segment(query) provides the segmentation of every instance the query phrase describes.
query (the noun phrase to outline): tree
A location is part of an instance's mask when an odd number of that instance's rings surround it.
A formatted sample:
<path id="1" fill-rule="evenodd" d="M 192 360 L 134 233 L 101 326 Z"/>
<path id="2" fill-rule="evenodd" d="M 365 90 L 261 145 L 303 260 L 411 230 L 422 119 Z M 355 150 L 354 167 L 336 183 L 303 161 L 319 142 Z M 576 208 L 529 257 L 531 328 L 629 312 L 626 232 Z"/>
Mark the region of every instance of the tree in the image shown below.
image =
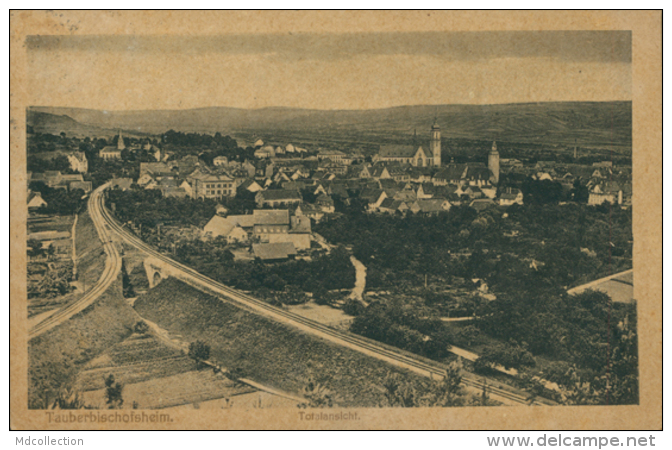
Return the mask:
<path id="1" fill-rule="evenodd" d="M 109 409 L 120 409 L 123 405 L 124 401 L 122 397 L 123 384 L 116 382 L 113 373 L 104 378 L 105 388 L 105 399 Z"/>
<path id="2" fill-rule="evenodd" d="M 537 204 L 542 204 L 557 203 L 562 199 L 563 193 L 562 186 L 559 182 L 548 180 L 535 180 L 531 178 L 527 178 L 522 185 L 522 190 L 526 203 Z"/>

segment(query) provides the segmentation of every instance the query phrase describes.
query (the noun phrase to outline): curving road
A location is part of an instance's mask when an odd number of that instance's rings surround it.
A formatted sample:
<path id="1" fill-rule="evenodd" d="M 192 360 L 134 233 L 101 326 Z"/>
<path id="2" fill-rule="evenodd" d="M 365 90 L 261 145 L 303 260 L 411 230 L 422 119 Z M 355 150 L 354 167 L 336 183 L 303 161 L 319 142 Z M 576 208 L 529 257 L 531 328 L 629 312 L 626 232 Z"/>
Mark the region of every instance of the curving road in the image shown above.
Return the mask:
<path id="1" fill-rule="evenodd" d="M 413 371 L 424 376 L 440 379 L 444 376 L 446 369 L 445 365 L 354 334 L 338 331 L 320 323 L 271 305 L 215 281 L 182 264 L 171 259 L 155 250 L 140 239 L 123 228 L 104 206 L 101 202 L 94 202 L 89 205 L 96 209 L 95 216 L 97 221 L 102 219 L 110 230 L 114 231 L 121 239 L 159 261 L 169 269 L 171 275 L 196 288 L 220 298 L 224 297 L 241 308 L 264 316 L 341 346 L 346 347 L 396 366 Z M 527 394 L 512 387 L 489 380 L 487 389 L 491 398 L 504 404 L 517 405 L 531 403 Z M 478 390 L 482 388 L 484 378 L 465 372 L 463 376 L 463 384 L 472 390 Z M 554 403 L 545 399 L 537 398 L 532 404 L 549 405 Z"/>
<path id="2" fill-rule="evenodd" d="M 103 204 L 103 194 L 108 185 L 106 184 L 93 191 L 88 201 L 88 208 L 90 215 L 107 256 L 104 269 L 96 285 L 79 299 L 72 303 L 61 308 L 29 329 L 29 340 L 34 338 L 61 324 L 93 303 L 101 294 L 105 292 L 120 273 L 122 260 L 110 238 L 109 233 L 105 227 L 105 221 L 102 216 Z"/>

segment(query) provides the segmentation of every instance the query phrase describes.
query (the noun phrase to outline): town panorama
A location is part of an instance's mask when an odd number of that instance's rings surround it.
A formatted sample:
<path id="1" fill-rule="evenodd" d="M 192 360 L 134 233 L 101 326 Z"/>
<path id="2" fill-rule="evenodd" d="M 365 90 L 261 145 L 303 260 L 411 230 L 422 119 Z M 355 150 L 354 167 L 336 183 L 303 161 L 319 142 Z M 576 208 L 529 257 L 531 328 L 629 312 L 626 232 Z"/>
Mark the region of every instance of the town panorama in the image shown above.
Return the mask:
<path id="1" fill-rule="evenodd" d="M 637 313 L 633 292 L 632 247 L 631 102 L 580 102 L 471 106 L 411 107 L 349 112 L 268 109 L 256 111 L 259 122 L 202 131 L 178 131 L 173 126 L 154 132 L 103 120 L 87 122 L 68 109 L 30 107 L 27 112 L 28 227 L 29 407 L 33 409 L 108 408 L 130 409 L 516 406 L 638 404 Z"/>

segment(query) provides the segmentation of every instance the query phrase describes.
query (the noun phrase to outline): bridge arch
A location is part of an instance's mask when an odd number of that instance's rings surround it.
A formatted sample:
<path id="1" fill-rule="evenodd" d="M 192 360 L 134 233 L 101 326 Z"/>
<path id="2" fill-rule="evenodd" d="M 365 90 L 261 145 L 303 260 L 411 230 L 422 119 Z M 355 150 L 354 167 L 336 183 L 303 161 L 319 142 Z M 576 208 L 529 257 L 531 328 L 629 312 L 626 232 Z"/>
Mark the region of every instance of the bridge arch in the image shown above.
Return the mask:
<path id="1" fill-rule="evenodd" d="M 144 266 L 150 290 L 155 287 L 164 279 L 168 278 L 168 274 L 159 266 L 153 261 L 153 258 L 149 258 L 144 261 Z"/>

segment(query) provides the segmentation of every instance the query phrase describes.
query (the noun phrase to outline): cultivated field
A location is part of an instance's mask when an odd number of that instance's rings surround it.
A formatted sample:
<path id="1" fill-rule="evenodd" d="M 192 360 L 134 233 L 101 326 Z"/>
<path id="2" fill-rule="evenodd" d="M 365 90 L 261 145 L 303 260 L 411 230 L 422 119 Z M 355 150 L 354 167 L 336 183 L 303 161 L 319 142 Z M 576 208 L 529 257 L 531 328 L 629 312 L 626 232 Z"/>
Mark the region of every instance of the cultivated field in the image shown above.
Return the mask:
<path id="1" fill-rule="evenodd" d="M 86 404 L 104 407 L 104 378 L 111 374 L 124 385 L 123 392 L 124 408 L 138 407 L 148 409 L 162 408 L 202 402 L 255 392 L 257 390 L 234 382 L 208 369 L 198 370 L 196 363 L 180 351 L 168 347 L 149 335 L 132 334 L 128 339 L 115 345 L 86 365 L 78 377 L 76 389 L 82 393 Z"/>

